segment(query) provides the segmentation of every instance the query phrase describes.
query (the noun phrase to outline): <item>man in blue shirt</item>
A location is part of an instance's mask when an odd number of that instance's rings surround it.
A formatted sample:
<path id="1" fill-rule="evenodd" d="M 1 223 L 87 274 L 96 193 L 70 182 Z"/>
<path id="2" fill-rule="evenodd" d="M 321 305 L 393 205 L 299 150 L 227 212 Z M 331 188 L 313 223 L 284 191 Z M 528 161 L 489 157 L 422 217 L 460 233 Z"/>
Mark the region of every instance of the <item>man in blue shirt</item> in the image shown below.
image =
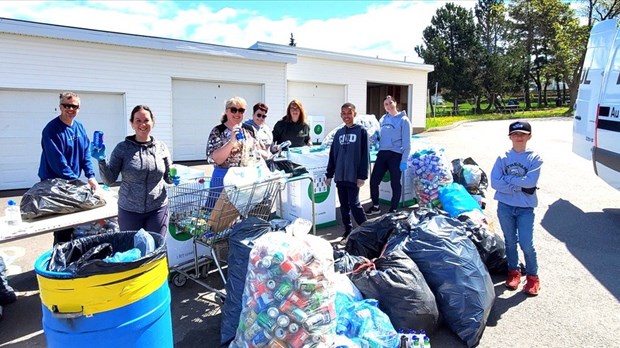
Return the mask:
<path id="1" fill-rule="evenodd" d="M 60 102 L 59 106 L 61 114 L 49 122 L 43 130 L 41 143 L 42 151 L 38 175 L 42 181 L 49 179 L 60 178 L 70 180 L 79 179 L 82 172 L 88 178 L 88 183 L 94 191 L 99 187 L 95 177 L 94 168 L 90 158 L 90 141 L 83 125 L 75 120 L 80 110 L 80 97 L 74 92 L 65 92 L 60 95 Z M 72 228 L 54 232 L 54 244 L 71 240 Z"/>

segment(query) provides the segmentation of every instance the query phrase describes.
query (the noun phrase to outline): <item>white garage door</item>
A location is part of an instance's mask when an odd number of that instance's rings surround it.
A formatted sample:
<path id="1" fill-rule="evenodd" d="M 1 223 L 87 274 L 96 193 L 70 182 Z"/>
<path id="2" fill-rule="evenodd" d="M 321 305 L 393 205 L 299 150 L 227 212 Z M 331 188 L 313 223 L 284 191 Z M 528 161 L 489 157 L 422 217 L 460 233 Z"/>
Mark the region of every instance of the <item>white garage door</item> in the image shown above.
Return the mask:
<path id="1" fill-rule="evenodd" d="M 219 124 L 224 111 L 226 100 L 235 96 L 239 96 L 245 99 L 248 104 L 245 119 L 251 118 L 253 105 L 264 100 L 263 91 L 263 85 L 220 82 L 214 82 L 179 80 L 173 80 L 173 161 L 206 160 L 206 147 L 207 139 L 213 127 Z"/>
<path id="2" fill-rule="evenodd" d="M 346 101 L 345 85 L 326 84 L 288 81 L 288 95 L 287 104 L 293 99 L 297 99 L 301 101 L 307 114 L 311 116 L 324 116 L 327 133 L 342 123 L 340 116 L 340 108 Z"/>
<path id="3" fill-rule="evenodd" d="M 30 91 L 0 90 L 0 159 L 0 171 L 2 178 L 0 182 L 0 190 L 28 188 L 40 180 L 37 176 L 41 152 L 41 133 L 46 124 L 52 119 L 59 115 L 59 93 L 48 91 Z M 108 156 L 112 148 L 126 136 L 128 124 L 128 118 L 125 114 L 124 100 L 121 94 L 107 94 L 79 93 L 81 98 L 81 110 L 77 119 L 83 123 L 91 139 L 93 130 L 104 130 L 104 139 L 109 149 Z M 98 177 L 98 170 L 95 164 L 95 171 Z"/>

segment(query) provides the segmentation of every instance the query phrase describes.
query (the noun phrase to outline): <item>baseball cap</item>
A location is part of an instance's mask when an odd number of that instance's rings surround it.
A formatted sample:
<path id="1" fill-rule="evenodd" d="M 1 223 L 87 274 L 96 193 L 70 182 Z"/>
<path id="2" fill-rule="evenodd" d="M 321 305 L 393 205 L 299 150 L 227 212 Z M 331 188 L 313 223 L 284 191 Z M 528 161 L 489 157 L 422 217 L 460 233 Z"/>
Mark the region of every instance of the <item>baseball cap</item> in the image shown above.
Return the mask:
<path id="1" fill-rule="evenodd" d="M 511 123 L 509 127 L 509 135 L 513 134 L 514 133 L 518 133 L 531 134 L 531 126 L 528 122 L 524 121 L 517 121 L 512 123 Z"/>

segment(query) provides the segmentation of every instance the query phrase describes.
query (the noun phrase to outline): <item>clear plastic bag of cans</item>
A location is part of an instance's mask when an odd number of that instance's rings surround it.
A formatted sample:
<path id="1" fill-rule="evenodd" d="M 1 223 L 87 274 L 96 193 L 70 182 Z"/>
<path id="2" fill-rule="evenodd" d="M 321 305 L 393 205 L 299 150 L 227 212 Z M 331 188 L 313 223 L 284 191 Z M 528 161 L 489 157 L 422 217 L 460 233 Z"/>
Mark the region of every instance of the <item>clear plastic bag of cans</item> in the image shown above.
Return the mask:
<path id="1" fill-rule="evenodd" d="M 273 232 L 262 236 L 251 250 L 242 302 L 244 306 L 241 315 L 235 338 L 230 347 L 331 347 L 335 334 L 336 324 L 335 311 L 335 292 L 333 284 L 334 271 L 332 249 L 328 242 L 313 235 L 295 237 L 282 232 Z"/>
<path id="2" fill-rule="evenodd" d="M 443 148 L 438 148 L 429 147 L 415 152 L 408 158 L 408 166 L 413 172 L 414 187 L 420 206 L 433 207 L 440 207 L 441 205 L 439 198 L 439 188 L 445 185 L 452 183 L 453 179 L 451 171 L 451 165 L 445 158 L 443 152 Z"/>

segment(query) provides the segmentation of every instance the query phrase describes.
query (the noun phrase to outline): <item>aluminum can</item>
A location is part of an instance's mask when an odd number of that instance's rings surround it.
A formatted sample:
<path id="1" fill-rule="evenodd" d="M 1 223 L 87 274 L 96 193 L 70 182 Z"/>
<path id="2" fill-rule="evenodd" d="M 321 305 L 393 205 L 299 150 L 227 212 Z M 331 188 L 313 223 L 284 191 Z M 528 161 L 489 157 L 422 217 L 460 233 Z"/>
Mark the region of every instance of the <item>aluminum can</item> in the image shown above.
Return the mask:
<path id="1" fill-rule="evenodd" d="M 104 132 L 102 131 L 94 131 L 93 136 L 93 147 L 99 149 L 101 149 L 102 148 L 104 143 L 103 138 Z"/>
<path id="2" fill-rule="evenodd" d="M 279 327 L 283 328 L 287 327 L 290 323 L 290 319 L 287 315 L 283 314 L 282 314 L 277 317 L 277 321 L 276 322 Z"/>

